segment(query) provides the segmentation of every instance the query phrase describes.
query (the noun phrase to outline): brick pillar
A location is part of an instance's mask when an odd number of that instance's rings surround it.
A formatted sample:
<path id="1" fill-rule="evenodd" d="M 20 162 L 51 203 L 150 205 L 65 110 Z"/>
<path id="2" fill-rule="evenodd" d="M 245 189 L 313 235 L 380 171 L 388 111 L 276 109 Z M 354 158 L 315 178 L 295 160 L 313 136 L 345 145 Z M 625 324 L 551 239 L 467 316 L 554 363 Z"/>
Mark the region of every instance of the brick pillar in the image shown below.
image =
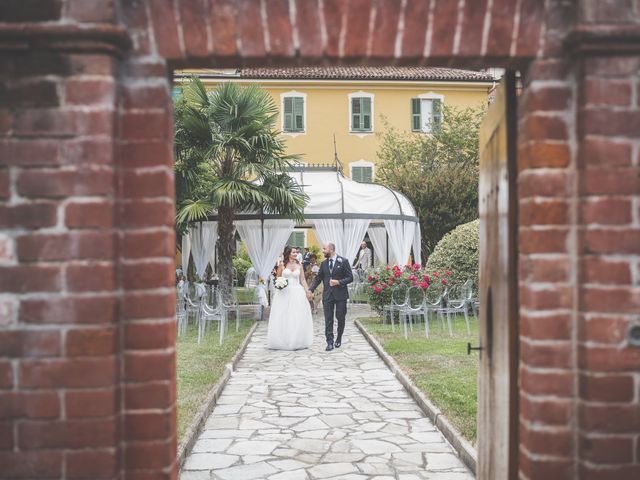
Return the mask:
<path id="1" fill-rule="evenodd" d="M 575 397 L 577 392 L 575 343 L 576 339 L 577 303 L 576 225 L 577 221 L 575 119 L 575 74 L 564 50 L 563 41 L 575 15 L 575 9 L 565 2 L 551 1 L 546 12 L 546 34 L 539 48 L 540 56 L 523 73 L 524 87 L 519 106 L 518 170 L 519 219 L 520 353 L 519 383 L 520 389 L 520 479 L 575 479 Z"/>
<path id="2" fill-rule="evenodd" d="M 175 478 L 175 419 L 173 310 L 170 271 L 174 243 L 171 225 L 173 216 L 170 137 L 171 109 L 167 108 L 168 90 L 164 67 L 159 71 L 162 108 L 153 106 L 155 91 L 130 89 L 121 65 L 129 44 L 125 29 L 113 25 L 115 13 L 110 0 L 47 2 L 12 2 L 1 8 L 4 23 L 0 25 L 0 102 L 0 478 L 70 478 L 102 479 L 131 478 Z M 143 143 L 155 136 L 163 138 L 161 152 Z M 155 108 L 155 123 L 147 110 Z"/>
<path id="3" fill-rule="evenodd" d="M 591 479 L 613 478 L 622 479 L 640 479 L 640 346 L 632 346 L 629 341 L 630 327 L 640 325 L 640 111 L 638 96 L 640 92 L 640 29 L 636 30 L 635 51 L 620 51 L 618 29 L 595 29 L 590 25 L 584 25 L 574 38 L 575 54 L 580 57 L 578 79 L 578 169 L 579 227 L 577 240 L 579 269 L 579 281 L 577 349 L 578 361 L 578 465 L 580 478 Z M 592 2 L 595 15 L 608 19 L 612 12 L 603 5 Z M 616 14 L 624 13 L 618 7 Z"/>
<path id="4" fill-rule="evenodd" d="M 520 477 L 524 479 L 636 479 L 640 474 L 640 386 L 637 375 L 640 368 L 640 349 L 628 343 L 629 328 L 637 323 L 640 310 L 640 189 L 638 79 L 640 72 L 640 29 L 621 22 L 637 19 L 637 7 L 631 2 L 592 2 L 582 2 L 576 11 L 561 3 L 549 6 L 545 44 L 540 47 L 543 58 L 534 61 L 525 74 L 525 89 L 520 103 L 519 148 L 521 337 L 520 348 Z"/>
<path id="5" fill-rule="evenodd" d="M 117 212 L 120 247 L 119 255 L 121 295 L 122 355 L 123 479 L 140 480 L 168 480 L 177 478 L 175 352 L 176 333 L 175 312 L 175 260 L 176 244 L 174 231 L 175 201 L 173 173 L 173 122 L 170 73 L 164 58 L 158 54 L 145 2 L 121 2 L 123 20 L 133 41 L 131 53 L 121 64 L 117 95 L 116 165 L 118 184 Z"/>
<path id="6" fill-rule="evenodd" d="M 115 182 L 113 158 L 115 111 L 114 61 L 110 53 L 76 53 L 35 49 L 30 51 L 3 53 L 0 62 L 0 241 L 0 418 L 0 476 L 23 478 L 115 478 L 118 470 L 119 368 L 117 253 L 114 217 Z M 57 29 L 52 26 L 41 39 L 51 44 L 57 40 L 79 41 L 72 28 Z M 17 44 L 26 39 L 18 32 L 13 39 Z M 109 41 L 92 51 L 114 46 Z"/>

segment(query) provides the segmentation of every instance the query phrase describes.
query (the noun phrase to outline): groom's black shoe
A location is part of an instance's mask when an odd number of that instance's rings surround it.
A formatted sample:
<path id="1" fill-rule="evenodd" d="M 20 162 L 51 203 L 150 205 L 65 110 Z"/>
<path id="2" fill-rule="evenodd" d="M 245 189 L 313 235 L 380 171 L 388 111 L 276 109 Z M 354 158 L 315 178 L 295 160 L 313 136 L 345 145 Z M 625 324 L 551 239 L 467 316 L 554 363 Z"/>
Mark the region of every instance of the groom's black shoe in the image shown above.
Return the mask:
<path id="1" fill-rule="evenodd" d="M 329 351 L 333 350 L 334 346 L 332 342 L 329 342 L 327 345 L 326 349 L 324 350 Z"/>
<path id="2" fill-rule="evenodd" d="M 341 338 L 338 338 L 335 343 L 335 348 L 340 348 L 341 346 Z"/>

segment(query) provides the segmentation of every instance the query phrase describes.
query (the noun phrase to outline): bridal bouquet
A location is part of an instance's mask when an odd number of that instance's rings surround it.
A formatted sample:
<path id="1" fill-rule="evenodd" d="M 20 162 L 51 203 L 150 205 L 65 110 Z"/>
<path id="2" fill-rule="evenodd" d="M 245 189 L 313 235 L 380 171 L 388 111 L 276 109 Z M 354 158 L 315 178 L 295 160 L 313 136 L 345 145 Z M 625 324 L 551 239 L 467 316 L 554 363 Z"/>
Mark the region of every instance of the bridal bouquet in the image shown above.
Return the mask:
<path id="1" fill-rule="evenodd" d="M 288 285 L 288 279 L 281 277 L 276 278 L 276 279 L 274 283 L 274 287 L 277 289 L 281 290 L 287 287 Z"/>

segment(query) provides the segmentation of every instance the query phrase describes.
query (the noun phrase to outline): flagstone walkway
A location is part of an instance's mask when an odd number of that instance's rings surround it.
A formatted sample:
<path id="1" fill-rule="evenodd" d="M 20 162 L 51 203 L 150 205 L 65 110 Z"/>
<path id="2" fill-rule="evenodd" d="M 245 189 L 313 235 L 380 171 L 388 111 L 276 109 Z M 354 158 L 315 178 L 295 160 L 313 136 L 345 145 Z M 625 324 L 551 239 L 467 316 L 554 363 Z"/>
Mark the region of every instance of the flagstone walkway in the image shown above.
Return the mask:
<path id="1" fill-rule="evenodd" d="M 474 478 L 439 432 L 422 412 L 353 324 L 352 318 L 368 315 L 368 307 L 351 307 L 342 347 L 331 352 L 324 352 L 323 323 L 321 313 L 315 317 L 316 340 L 312 349 L 292 352 L 266 350 L 266 322 L 258 327 L 237 370 L 230 379 L 185 464 L 180 480 L 239 480 L 264 479 L 275 480 L 330 479 L 415 480 L 426 479 L 449 480 L 470 480 Z"/>

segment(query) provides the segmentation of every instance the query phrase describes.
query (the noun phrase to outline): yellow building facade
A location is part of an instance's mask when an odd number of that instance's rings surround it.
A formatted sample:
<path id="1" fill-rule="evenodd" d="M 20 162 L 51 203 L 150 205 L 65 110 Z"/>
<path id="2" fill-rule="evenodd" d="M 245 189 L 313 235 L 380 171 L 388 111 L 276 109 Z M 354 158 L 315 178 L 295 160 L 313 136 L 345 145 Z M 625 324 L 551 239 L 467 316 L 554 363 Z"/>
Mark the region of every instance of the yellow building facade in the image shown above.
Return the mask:
<path id="1" fill-rule="evenodd" d="M 462 108 L 487 104 L 490 90 L 496 85 L 493 77 L 487 73 L 444 68 L 418 67 L 293 67 L 289 68 L 253 68 L 238 70 L 193 70 L 176 72 L 175 81 L 176 91 L 194 75 L 198 76 L 209 90 L 222 83 L 231 81 L 243 85 L 258 84 L 272 96 L 278 108 L 278 125 L 286 142 L 287 154 L 300 154 L 302 163 L 319 164 L 334 164 L 334 144 L 345 175 L 357 181 L 376 182 L 377 153 L 382 139 L 381 135 L 388 127 L 410 135 L 428 135 L 432 125 L 440 119 L 443 105 Z M 316 244 L 313 232 L 297 232 L 292 241 L 296 244 Z"/>

